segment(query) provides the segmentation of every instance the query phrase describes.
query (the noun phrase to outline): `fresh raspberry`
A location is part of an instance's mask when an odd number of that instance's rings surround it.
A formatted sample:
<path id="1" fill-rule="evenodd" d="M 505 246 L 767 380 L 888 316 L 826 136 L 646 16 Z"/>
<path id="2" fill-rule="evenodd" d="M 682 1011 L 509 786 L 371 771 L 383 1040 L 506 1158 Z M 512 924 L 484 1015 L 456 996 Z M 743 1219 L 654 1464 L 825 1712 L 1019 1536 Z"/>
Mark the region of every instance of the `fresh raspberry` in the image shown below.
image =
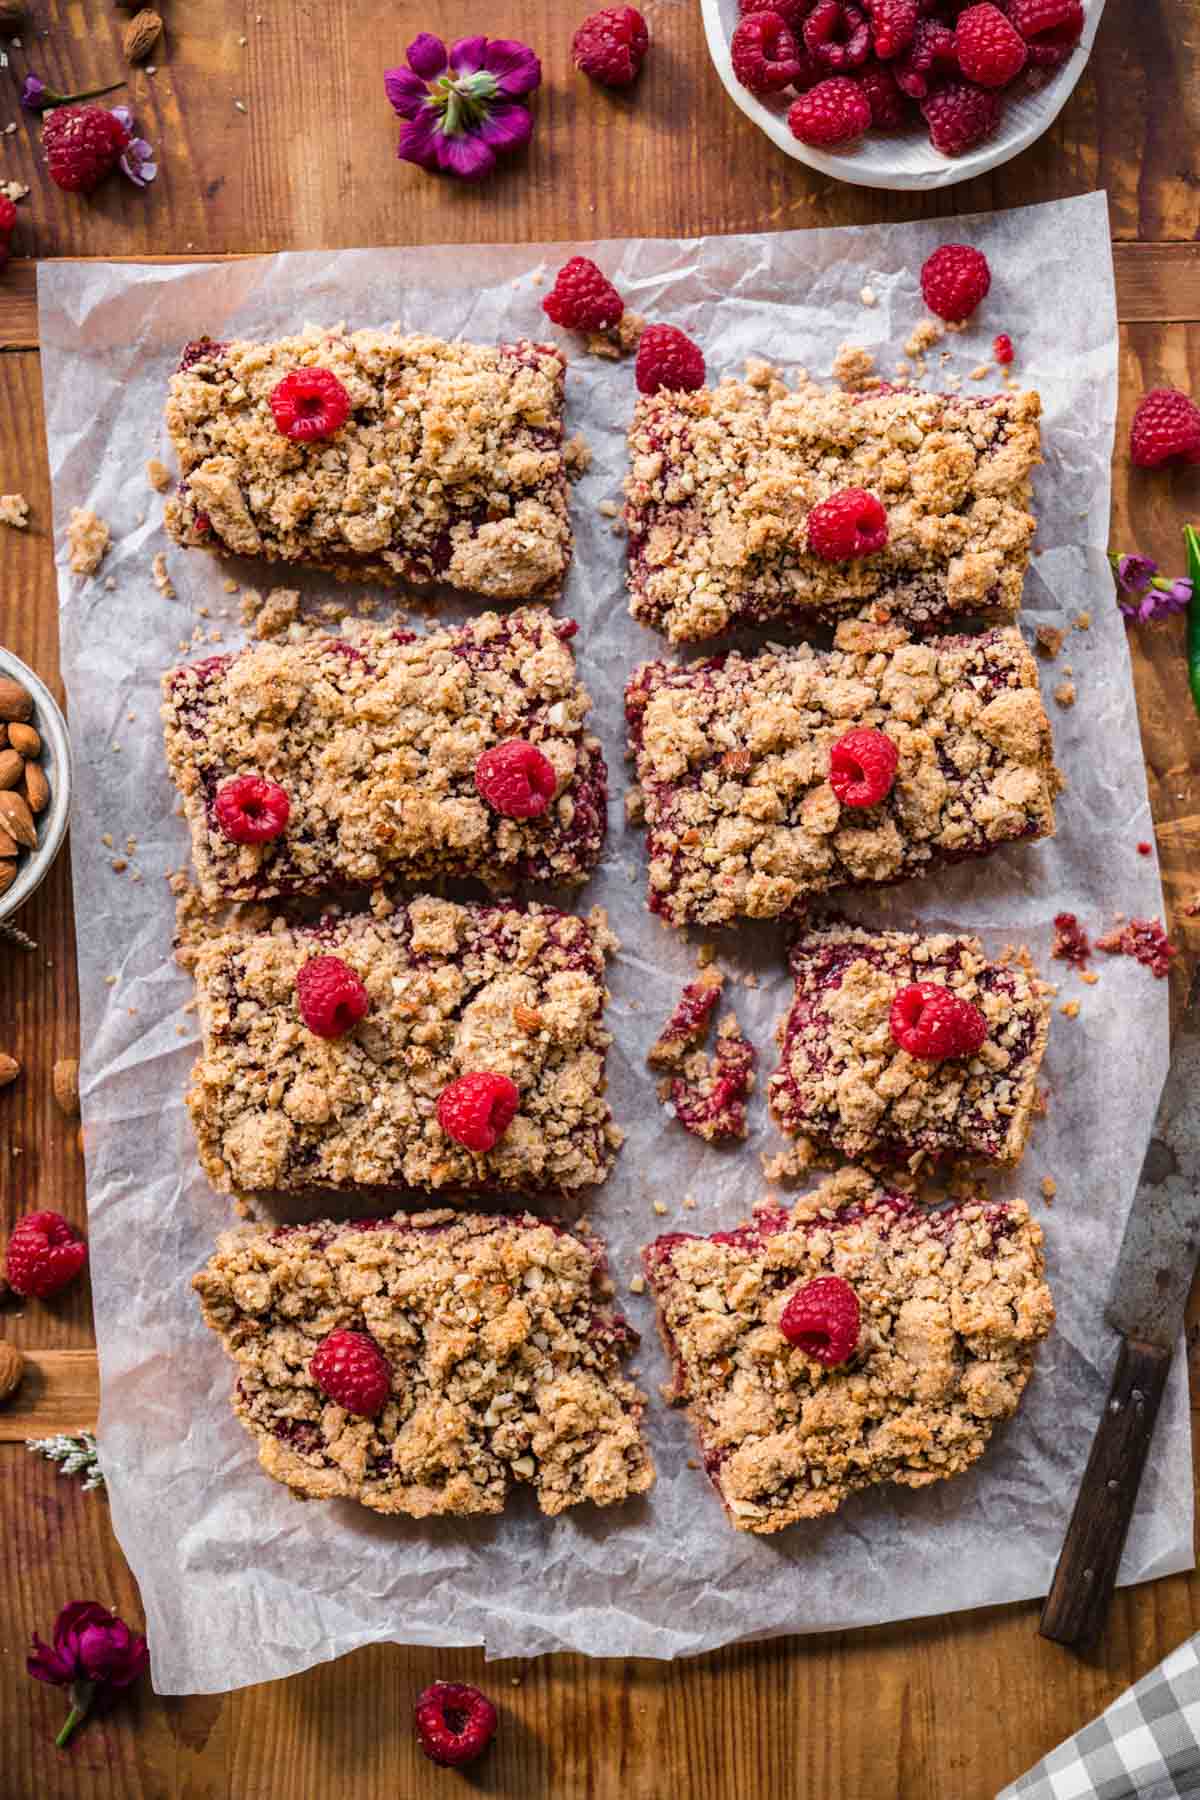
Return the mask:
<path id="1" fill-rule="evenodd" d="M 616 325 L 624 314 L 624 304 L 616 288 L 591 259 L 576 255 L 559 270 L 553 287 L 542 301 L 543 310 L 553 322 L 571 330 L 592 332 Z"/>
<path id="2" fill-rule="evenodd" d="M 391 1393 L 391 1368 L 378 1344 L 365 1332 L 338 1328 L 324 1338 L 309 1363 L 309 1373 L 316 1384 L 329 1399 L 349 1412 L 366 1417 L 374 1416 L 382 1410 Z"/>
<path id="3" fill-rule="evenodd" d="M 997 92 L 965 83 L 951 83 L 926 97 L 920 106 L 929 131 L 930 139 L 935 149 L 947 156 L 959 155 L 993 135 L 999 124 L 1003 109 L 1002 100 Z"/>
<path id="4" fill-rule="evenodd" d="M 606 8 L 588 16 L 575 32 L 572 42 L 572 55 L 577 68 L 602 85 L 619 88 L 629 85 L 636 79 L 649 46 L 649 33 L 642 15 L 631 6 Z"/>
<path id="5" fill-rule="evenodd" d="M 868 64 L 855 77 L 868 102 L 873 128 L 884 131 L 900 130 L 906 127 L 910 119 L 909 103 L 899 87 L 890 67 L 880 64 Z"/>
<path id="6" fill-rule="evenodd" d="M 16 224 L 17 214 L 16 205 L 5 195 L 0 195 L 0 271 L 4 268 L 9 260 L 11 236 Z"/>
<path id="7" fill-rule="evenodd" d="M 1130 452 L 1133 463 L 1138 467 L 1153 468 L 1200 463 L 1200 412 L 1189 396 L 1170 388 L 1157 388 L 1148 392 L 1139 403 L 1132 422 L 1130 437 Z"/>
<path id="8" fill-rule="evenodd" d="M 835 794 L 843 805 L 853 808 L 867 808 L 878 804 L 893 789 L 898 763 L 898 751 L 891 738 L 880 729 L 861 727 L 847 732 L 831 746 L 829 780 Z"/>
<path id="9" fill-rule="evenodd" d="M 993 342 L 993 354 L 996 361 L 1003 366 L 1010 365 L 1015 359 L 1015 350 L 1011 337 L 1006 333 L 1001 333 L 996 336 Z"/>
<path id="10" fill-rule="evenodd" d="M 809 552 L 827 561 L 843 561 L 877 552 L 887 544 L 889 534 L 887 514 L 880 501 L 866 490 L 852 488 L 838 491 L 810 511 L 807 524 L 807 547 Z"/>
<path id="11" fill-rule="evenodd" d="M 673 391 L 690 391 L 702 387 L 706 377 L 705 359 L 699 347 L 679 328 L 668 325 L 651 325 L 643 332 L 639 342 L 635 364 L 635 380 L 639 392 L 648 396 L 662 389 Z"/>
<path id="12" fill-rule="evenodd" d="M 324 955 L 309 960 L 297 971 L 296 984 L 298 1007 L 305 1026 L 318 1037 L 337 1040 L 348 1032 L 369 1012 L 370 1002 L 366 988 L 357 973 L 337 956 Z"/>
<path id="13" fill-rule="evenodd" d="M 16 1221 L 8 1242 L 6 1264 L 7 1281 L 15 1293 L 24 1296 L 45 1299 L 60 1291 L 77 1277 L 87 1261 L 87 1245 L 72 1225 L 57 1212 L 43 1211 L 25 1215 Z"/>
<path id="14" fill-rule="evenodd" d="M 1057 68 L 1068 60 L 1081 38 L 1084 25 L 1084 14 L 1081 0 L 1008 0 L 1007 11 L 1012 23 L 1027 45 L 1030 66 L 1042 68 Z"/>
<path id="15" fill-rule="evenodd" d="M 894 72 L 900 89 L 911 98 L 922 101 L 945 78 L 959 72 L 954 32 L 943 21 L 924 17 L 918 21 L 911 44 L 894 63 Z"/>
<path id="16" fill-rule="evenodd" d="M 859 5 L 850 4 L 845 0 L 818 0 L 817 4 L 803 22 L 803 42 L 810 55 L 827 69 L 840 74 L 862 65 L 871 52 L 871 30 L 866 16 Z"/>
<path id="17" fill-rule="evenodd" d="M 778 92 L 802 78 L 807 57 L 803 59 L 795 38 L 777 12 L 764 10 L 745 15 L 734 29 L 730 44 L 732 66 L 736 79 L 751 92 L 761 96 Z"/>
<path id="18" fill-rule="evenodd" d="M 973 1055 L 979 1050 L 987 1036 L 987 1020 L 979 1009 L 950 992 L 945 986 L 931 982 L 919 982 L 901 989 L 892 1000 L 889 1021 L 891 1036 L 899 1048 L 920 1059 L 936 1061 Z"/>
<path id="19" fill-rule="evenodd" d="M 938 317 L 948 322 L 959 323 L 965 320 L 985 298 L 990 288 L 990 269 L 985 256 L 972 246 L 953 243 L 940 246 L 924 262 L 920 275 L 921 292 L 926 306 Z"/>
<path id="20" fill-rule="evenodd" d="M 481 1154 L 492 1150 L 507 1130 L 518 1110 L 520 1095 L 515 1083 L 506 1076 L 493 1073 L 468 1073 L 447 1086 L 439 1096 L 436 1109 L 439 1124 L 448 1135 L 474 1153 Z"/>
<path id="21" fill-rule="evenodd" d="M 485 751 L 477 759 L 474 775 L 476 788 L 481 796 L 493 810 L 506 817 L 520 819 L 536 817 L 546 811 L 556 792 L 557 777 L 553 766 L 545 755 L 533 745 L 521 739 L 510 739 Z"/>
<path id="22" fill-rule="evenodd" d="M 839 1276 L 824 1276 L 810 1281 L 794 1291 L 786 1303 L 780 1319 L 780 1329 L 786 1340 L 826 1367 L 832 1367 L 845 1362 L 852 1356 L 858 1344 L 861 1325 L 860 1305 L 854 1289 Z"/>
<path id="23" fill-rule="evenodd" d="M 224 783 L 216 792 L 213 808 L 218 826 L 225 837 L 235 843 L 256 844 L 270 841 L 280 836 L 286 828 L 290 813 L 290 803 L 286 792 L 275 783 L 256 776 L 241 776 Z"/>
<path id="24" fill-rule="evenodd" d="M 880 60 L 889 60 L 904 51 L 913 40 L 917 22 L 917 0 L 864 0 L 871 20 L 874 53 Z"/>
<path id="25" fill-rule="evenodd" d="M 96 105 L 57 107 L 44 115 L 42 140 L 47 154 L 49 176 L 61 188 L 67 191 L 90 194 L 116 166 L 122 153 L 131 141 L 131 134 L 113 113 Z"/>
<path id="26" fill-rule="evenodd" d="M 856 81 L 847 77 L 835 77 L 820 82 L 790 105 L 787 117 L 789 128 L 798 141 L 814 147 L 832 147 L 847 144 L 862 136 L 871 126 L 871 111 L 867 97 Z"/>
<path id="27" fill-rule="evenodd" d="M 270 395 L 270 404 L 278 430 L 286 437 L 302 442 L 329 437 L 344 424 L 351 411 L 350 396 L 341 382 L 331 371 L 318 367 L 306 367 L 291 372 L 280 381 Z"/>
<path id="28" fill-rule="evenodd" d="M 987 88 L 1001 88 L 1013 81 L 1025 66 L 1028 56 L 1026 44 L 1004 13 L 994 4 L 985 3 L 969 6 L 958 18 L 955 28 L 956 49 L 961 72 L 967 79 Z"/>
<path id="29" fill-rule="evenodd" d="M 772 0 L 769 9 L 781 17 L 790 30 L 799 39 L 804 19 L 812 9 L 816 0 Z M 739 0 L 739 11 L 742 16 L 767 10 L 767 0 Z"/>
<path id="30" fill-rule="evenodd" d="M 415 1710 L 416 1734 L 422 1750 L 433 1762 L 445 1766 L 461 1766 L 474 1761 L 487 1749 L 497 1730 L 498 1718 L 494 1704 L 474 1686 L 439 1681 L 426 1688 L 418 1697 Z"/>

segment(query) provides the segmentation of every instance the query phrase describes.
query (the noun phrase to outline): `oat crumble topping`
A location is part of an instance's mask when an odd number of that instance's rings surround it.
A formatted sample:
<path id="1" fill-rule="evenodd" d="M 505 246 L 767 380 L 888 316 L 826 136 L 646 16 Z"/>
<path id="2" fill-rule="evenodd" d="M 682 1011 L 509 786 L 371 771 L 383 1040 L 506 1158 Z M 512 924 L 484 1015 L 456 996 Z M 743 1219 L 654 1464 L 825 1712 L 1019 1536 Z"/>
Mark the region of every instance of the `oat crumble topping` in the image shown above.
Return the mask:
<path id="1" fill-rule="evenodd" d="M 29 503 L 23 494 L 5 494 L 0 496 L 0 523 L 19 530 L 26 529 L 28 521 Z"/>
<path id="2" fill-rule="evenodd" d="M 276 1229 L 260 1226 L 223 1232 L 211 1261 L 194 1279 L 205 1321 L 218 1335 L 239 1372 L 232 1398 L 234 1413 L 256 1441 L 264 1471 L 308 1499 L 353 1499 L 378 1512 L 426 1516 L 500 1513 L 514 1487 L 528 1483 L 549 1516 L 586 1501 L 606 1507 L 650 1490 L 655 1472 L 641 1428 L 646 1396 L 620 1374 L 621 1360 L 637 1346 L 638 1334 L 612 1305 L 602 1245 L 584 1226 L 572 1232 L 529 1215 L 465 1216 L 439 1211 L 383 1219 Z M 321 1340 L 338 1327 L 370 1333 L 392 1367 L 392 1394 L 378 1417 L 356 1417 L 321 1395 L 308 1371 Z"/>
<path id="3" fill-rule="evenodd" d="M 147 461 L 145 468 L 147 479 L 154 490 L 159 493 L 166 493 L 172 485 L 172 478 L 170 470 L 160 459 L 152 458 Z"/>
<path id="4" fill-rule="evenodd" d="M 709 1475 L 735 1529 L 767 1534 L 836 1511 L 853 1491 L 889 1482 L 916 1489 L 963 1472 L 984 1453 L 996 1425 L 1014 1413 L 1032 1372 L 1035 1346 L 1051 1329 L 1055 1308 L 1044 1278 L 1043 1235 L 1024 1202 L 969 1201 L 934 1213 L 879 1187 L 860 1171 L 846 1168 L 788 1211 L 765 1209 L 735 1229 L 705 1238 L 674 1232 L 656 1240 L 642 1253 L 675 1377 L 668 1398 L 687 1407 Z M 858 1347 L 848 1364 L 827 1369 L 783 1338 L 778 1319 L 796 1286 L 831 1273 L 850 1283 L 860 1302 L 862 1325 Z"/>
<path id="5" fill-rule="evenodd" d="M 97 570 L 110 546 L 111 536 L 108 524 L 91 509 L 74 508 L 71 512 L 67 535 L 70 570 L 79 576 L 89 576 Z"/>

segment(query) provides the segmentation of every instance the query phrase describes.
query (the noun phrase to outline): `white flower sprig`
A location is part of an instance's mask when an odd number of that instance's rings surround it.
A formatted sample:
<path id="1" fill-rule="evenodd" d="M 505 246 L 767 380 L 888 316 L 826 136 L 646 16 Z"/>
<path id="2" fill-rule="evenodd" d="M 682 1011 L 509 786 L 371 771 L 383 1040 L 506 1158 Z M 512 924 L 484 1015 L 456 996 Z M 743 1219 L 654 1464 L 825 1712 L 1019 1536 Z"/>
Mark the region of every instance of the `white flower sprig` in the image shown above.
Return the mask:
<path id="1" fill-rule="evenodd" d="M 104 1486 L 104 1476 L 98 1462 L 98 1449 L 94 1433 L 82 1431 L 75 1435 L 59 1434 L 40 1439 L 26 1440 L 26 1447 L 30 1451 L 60 1465 L 59 1475 L 75 1476 L 84 1475 L 83 1491 L 90 1491 Z"/>

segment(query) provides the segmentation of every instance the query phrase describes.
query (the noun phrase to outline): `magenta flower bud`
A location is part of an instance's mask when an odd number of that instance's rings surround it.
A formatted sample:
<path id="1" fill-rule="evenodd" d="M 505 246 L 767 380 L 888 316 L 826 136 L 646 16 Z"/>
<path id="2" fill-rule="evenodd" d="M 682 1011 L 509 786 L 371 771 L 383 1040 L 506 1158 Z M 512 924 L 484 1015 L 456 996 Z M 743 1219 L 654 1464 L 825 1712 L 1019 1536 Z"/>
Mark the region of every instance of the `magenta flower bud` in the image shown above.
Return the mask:
<path id="1" fill-rule="evenodd" d="M 56 1741 L 63 1748 L 77 1726 L 96 1703 L 132 1685 L 149 1666 L 146 1639 L 109 1610 L 93 1601 L 76 1601 L 61 1609 L 54 1626 L 52 1647 L 35 1635 L 32 1650 L 27 1659 L 27 1672 L 35 1679 L 71 1690 L 71 1711 Z"/>

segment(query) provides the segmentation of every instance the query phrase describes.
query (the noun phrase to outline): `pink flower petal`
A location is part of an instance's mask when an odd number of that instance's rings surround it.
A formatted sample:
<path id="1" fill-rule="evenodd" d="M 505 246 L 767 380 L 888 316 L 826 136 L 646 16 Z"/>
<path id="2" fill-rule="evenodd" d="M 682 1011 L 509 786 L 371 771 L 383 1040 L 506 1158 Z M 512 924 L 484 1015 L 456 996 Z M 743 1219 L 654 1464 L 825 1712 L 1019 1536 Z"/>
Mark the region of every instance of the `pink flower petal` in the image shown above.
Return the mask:
<path id="1" fill-rule="evenodd" d="M 406 58 L 411 68 L 420 76 L 428 80 L 434 79 L 445 70 L 447 62 L 446 46 L 443 41 L 431 33 L 423 32 L 418 35 L 406 49 Z"/>
<path id="2" fill-rule="evenodd" d="M 518 148 L 528 142 L 532 132 L 533 121 L 528 109 L 517 101 L 497 101 L 492 103 L 488 115 L 481 123 L 478 129 L 483 140 L 495 150 L 510 150 Z"/>
<path id="3" fill-rule="evenodd" d="M 464 179 L 473 180 L 482 178 L 494 168 L 496 159 L 493 151 L 480 135 L 466 133 L 453 136 L 438 135 L 438 161 L 441 168 Z"/>
<path id="4" fill-rule="evenodd" d="M 449 54 L 450 67 L 457 76 L 464 76 L 472 74 L 485 66 L 485 55 L 488 45 L 488 41 L 485 35 L 458 40 L 451 48 Z"/>
<path id="5" fill-rule="evenodd" d="M 435 115 L 428 109 L 424 109 L 407 124 L 401 132 L 396 154 L 400 160 L 406 160 L 429 170 L 435 170 L 439 167 L 438 144 L 442 136 L 436 129 Z"/>
<path id="6" fill-rule="evenodd" d="M 487 45 L 483 66 L 496 77 L 500 92 L 513 98 L 531 92 L 540 85 L 542 73 L 540 61 L 534 52 L 526 45 L 516 40 L 493 40 Z"/>
<path id="7" fill-rule="evenodd" d="M 428 90 L 425 81 L 409 67 L 387 69 L 384 74 L 384 86 L 387 97 L 398 115 L 407 119 L 413 118 L 426 99 Z"/>

